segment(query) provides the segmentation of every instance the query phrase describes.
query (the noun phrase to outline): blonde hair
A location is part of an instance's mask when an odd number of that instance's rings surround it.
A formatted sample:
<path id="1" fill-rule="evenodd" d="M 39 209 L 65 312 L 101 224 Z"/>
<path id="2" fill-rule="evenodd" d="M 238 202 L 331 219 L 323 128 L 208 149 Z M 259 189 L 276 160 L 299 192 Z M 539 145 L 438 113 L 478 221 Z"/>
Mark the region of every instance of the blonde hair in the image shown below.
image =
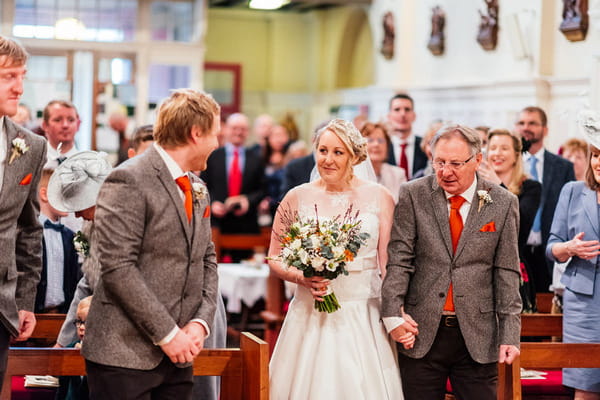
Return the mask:
<path id="1" fill-rule="evenodd" d="M 154 129 L 154 138 L 157 143 L 163 147 L 170 148 L 186 145 L 190 137 L 193 125 L 199 127 L 204 134 L 209 134 L 215 123 L 215 118 L 220 114 L 220 107 L 210 94 L 192 89 L 178 89 L 173 91 L 170 97 L 164 100 L 159 108 L 157 120 Z"/>
<path id="2" fill-rule="evenodd" d="M 28 53 L 22 45 L 13 39 L 5 36 L 0 35 L 0 66 L 5 68 L 15 66 L 20 66 L 24 65 L 27 61 L 28 57 Z"/>
<path id="3" fill-rule="evenodd" d="M 87 296 L 80 301 L 77 307 L 77 316 L 81 313 L 85 313 L 87 315 L 88 312 L 90 307 L 93 296 Z"/>
<path id="4" fill-rule="evenodd" d="M 522 154 L 522 141 L 520 135 L 511 132 L 505 129 L 493 129 L 488 134 L 488 147 L 489 147 L 491 140 L 494 136 L 507 136 L 511 138 L 511 140 L 515 154 L 515 163 L 511 174 L 510 181 L 507 186 L 508 190 L 512 193 L 518 196 L 521 192 L 523 181 L 529 177 L 524 173 Z"/>

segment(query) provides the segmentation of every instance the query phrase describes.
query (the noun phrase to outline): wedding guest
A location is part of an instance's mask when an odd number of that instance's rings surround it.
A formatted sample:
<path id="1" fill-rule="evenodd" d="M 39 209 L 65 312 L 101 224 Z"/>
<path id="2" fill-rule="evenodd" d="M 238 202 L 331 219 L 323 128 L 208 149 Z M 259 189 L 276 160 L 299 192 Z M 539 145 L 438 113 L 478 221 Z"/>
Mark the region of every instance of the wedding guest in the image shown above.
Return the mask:
<path id="1" fill-rule="evenodd" d="M 483 159 L 478 172 L 482 178 L 504 187 L 519 198 L 519 233 L 518 240 L 521 271 L 520 292 L 523 304 L 523 312 L 536 312 L 535 288 L 529 278 L 532 274 L 531 267 L 525 255 L 527 240 L 530 231 L 540 202 L 542 188 L 540 183 L 531 179 L 524 171 L 522 157 L 522 141 L 519 135 L 503 129 L 495 129 L 490 131 L 488 136 L 487 159 Z"/>
<path id="2" fill-rule="evenodd" d="M 53 169 L 43 169 L 38 192 L 40 207 L 40 222 L 44 227 L 42 244 L 43 254 L 43 266 L 40 280 L 37 286 L 35 313 L 66 313 L 73 298 L 77 284 L 81 276 L 81 269 L 77 253 L 73 244 L 74 232 L 67 227 L 60 223 L 60 219 L 68 214 L 54 208 L 49 202 L 48 195 L 48 183 L 54 171 Z"/>
<path id="3" fill-rule="evenodd" d="M 438 120 L 431 122 L 427 130 L 422 139 L 420 145 L 421 149 L 427 157 L 427 161 L 426 166 L 418 171 L 414 173 L 413 180 L 424 176 L 428 176 L 434 174 L 433 168 L 431 164 L 432 155 L 430 143 L 433 138 L 438 130 L 443 126 L 443 122 Z"/>
<path id="4" fill-rule="evenodd" d="M 600 139 L 596 132 L 585 131 L 589 147 L 588 163 L 584 181 L 567 183 L 561 190 L 549 237 L 546 255 L 551 261 L 564 262 L 570 259 L 561 280 L 565 287 L 563 295 L 563 341 L 567 343 L 600 343 L 600 274 L 598 267 L 600 252 L 600 236 L 598 232 L 600 209 Z M 563 369 L 563 384 L 575 389 L 575 400 L 600 399 L 600 368 L 593 369 Z"/>
<path id="5" fill-rule="evenodd" d="M 476 130 L 480 137 L 482 145 L 482 149 L 486 149 L 487 148 L 488 140 L 488 136 L 490 129 L 490 127 L 486 126 L 478 126 L 474 128 Z"/>
<path id="6" fill-rule="evenodd" d="M 36 322 L 34 312 L 35 293 L 42 266 L 42 242 L 43 230 L 39 220 L 39 205 L 37 192 L 43 166 L 46 159 L 46 141 L 11 121 L 9 117 L 15 114 L 23 90 L 28 54 L 22 46 L 11 38 L 0 36 L 0 149 L 0 190 L 3 195 L 0 199 L 0 247 L 2 254 L 0 258 L 0 269 L 2 276 L 0 283 L 0 391 L 6 369 L 9 344 L 13 336 L 18 342 L 28 339 L 34 330 Z"/>
<path id="7" fill-rule="evenodd" d="M 215 251 L 211 238 L 208 191 L 199 179 L 188 172 L 206 169 L 208 156 L 217 146 L 220 108 L 210 95 L 191 89 L 178 89 L 160 105 L 154 131 L 155 144 L 142 155 L 132 159 L 113 171 L 105 180 L 98 196 L 93 245 L 97 247 L 101 273 L 90 308 L 82 350 L 85 359 L 91 399 L 118 398 L 122 399 L 155 398 L 191 398 L 193 387 L 192 362 L 202 349 L 213 324 L 217 300 L 218 281 Z"/>
<path id="8" fill-rule="evenodd" d="M 588 162 L 588 145 L 584 140 L 577 138 L 573 138 L 568 140 L 561 146 L 562 150 L 562 157 L 572 162 L 573 163 L 575 178 L 578 181 L 584 181 Z"/>
<path id="9" fill-rule="evenodd" d="M 71 102 L 64 100 L 51 100 L 44 108 L 43 113 L 42 128 L 46 135 L 48 141 L 47 168 L 55 168 L 67 158 L 78 152 L 75 142 L 75 136 L 79 129 L 81 123 L 77 109 Z"/>
<path id="10" fill-rule="evenodd" d="M 15 115 L 11 116 L 11 119 L 16 123 L 27 129 L 31 129 L 32 118 L 30 109 L 26 104 L 20 103 L 17 108 L 17 111 Z"/>
<path id="11" fill-rule="evenodd" d="M 129 143 L 131 147 L 127 151 L 128 158 L 131 158 L 144 152 L 151 146 L 154 141 L 153 132 L 153 125 L 142 125 L 135 130 Z"/>
<path id="12" fill-rule="evenodd" d="M 394 202 L 387 189 L 376 183 L 359 178 L 357 171 L 367 156 L 366 141 L 352 123 L 335 118 L 318 132 L 315 143 L 316 163 L 320 178 L 291 189 L 283 199 L 275 218 L 269 253 L 271 271 L 282 279 L 299 284 L 290 305 L 271 359 L 270 370 L 270 398 L 274 400 L 285 399 L 402 399 L 401 388 L 393 346 L 387 337 L 380 321 L 379 311 L 381 275 L 385 275 L 386 251 Z M 330 219 L 345 212 L 351 205 L 353 210 L 360 210 L 358 217 L 362 222 L 361 231 L 369 234 L 366 244 L 361 247 L 355 259 L 347 263 L 348 274 L 329 281 L 319 277 L 306 277 L 295 267 L 286 268 L 276 259 L 281 253 L 280 235 L 290 230 L 281 217 L 287 213 L 294 215 L 297 211 L 302 218 L 315 218 Z M 323 299 L 328 287 L 334 291 L 342 307 L 332 314 L 316 311 L 314 301 Z M 405 345 L 412 345 L 414 336 L 407 335 Z"/>
<path id="13" fill-rule="evenodd" d="M 262 215 L 268 215 L 268 223 L 262 226 L 270 225 L 280 199 L 280 194 L 284 171 L 285 163 L 285 155 L 290 142 L 288 133 L 285 127 L 281 125 L 276 125 L 272 127 L 271 132 L 267 139 L 263 160 L 265 167 L 266 196 L 258 205 L 259 221 Z"/>
<path id="14" fill-rule="evenodd" d="M 384 124 L 366 122 L 360 130 L 361 134 L 367 138 L 367 151 L 377 178 L 377 182 L 386 187 L 392 195 L 396 204 L 398 198 L 399 188 L 401 184 L 407 181 L 406 174 L 402 168 L 386 163 L 388 150 L 391 146 L 391 141 Z"/>
<path id="15" fill-rule="evenodd" d="M 388 250 L 387 272 L 382 287 L 382 319 L 392 338 L 399 342 L 406 334 L 419 333 L 412 348 L 399 348 L 399 360 L 405 400 L 444 399 L 446 384 L 449 378 L 456 397 L 465 400 L 496 400 L 497 363 L 511 363 L 519 353 L 521 300 L 519 294 L 519 268 L 517 238 L 518 228 L 518 200 L 512 193 L 478 176 L 476 172 L 482 159 L 480 138 L 473 129 L 454 124 L 441 127 L 432 141 L 434 175 L 401 185 L 399 200 L 396 207 Z"/>

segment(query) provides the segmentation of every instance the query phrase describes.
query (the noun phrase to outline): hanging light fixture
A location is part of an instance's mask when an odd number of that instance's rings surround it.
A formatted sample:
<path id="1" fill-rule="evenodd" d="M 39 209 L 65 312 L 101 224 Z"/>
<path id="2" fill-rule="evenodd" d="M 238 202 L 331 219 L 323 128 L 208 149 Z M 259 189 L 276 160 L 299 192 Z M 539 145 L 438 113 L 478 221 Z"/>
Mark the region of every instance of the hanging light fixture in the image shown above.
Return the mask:
<path id="1" fill-rule="evenodd" d="M 250 0 L 249 7 L 253 9 L 270 10 L 274 10 L 282 7 L 290 2 L 290 0 Z"/>

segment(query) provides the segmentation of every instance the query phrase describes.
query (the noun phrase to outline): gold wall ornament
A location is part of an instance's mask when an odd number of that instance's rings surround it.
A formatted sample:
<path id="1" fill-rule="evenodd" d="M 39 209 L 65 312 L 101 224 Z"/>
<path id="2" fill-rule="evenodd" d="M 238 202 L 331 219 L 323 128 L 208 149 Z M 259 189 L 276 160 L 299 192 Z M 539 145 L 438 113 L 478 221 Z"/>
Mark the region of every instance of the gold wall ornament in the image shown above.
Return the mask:
<path id="1" fill-rule="evenodd" d="M 487 8 L 487 12 L 485 13 L 480 10 L 479 11 L 481 17 L 477 39 L 477 41 L 482 47 L 486 51 L 494 50 L 497 44 L 498 31 L 499 27 L 499 9 L 498 0 L 485 0 Z"/>
<path id="2" fill-rule="evenodd" d="M 388 10 L 383 16 L 382 23 L 383 27 L 384 35 L 380 52 L 383 55 L 385 59 L 389 60 L 393 59 L 394 55 L 395 28 L 394 23 L 394 17 L 392 12 Z"/>
<path id="3" fill-rule="evenodd" d="M 575 42 L 584 40 L 586 36 L 588 27 L 588 0 L 563 0 L 563 10 L 562 15 L 563 19 L 560 25 L 559 29 L 569 41 Z"/>
<path id="4" fill-rule="evenodd" d="M 445 13 L 440 6 L 436 6 L 432 8 L 431 29 L 431 33 L 429 41 L 427 46 L 431 53 L 436 56 L 443 55 L 444 51 L 444 46 L 445 36 L 444 32 L 445 22 Z"/>

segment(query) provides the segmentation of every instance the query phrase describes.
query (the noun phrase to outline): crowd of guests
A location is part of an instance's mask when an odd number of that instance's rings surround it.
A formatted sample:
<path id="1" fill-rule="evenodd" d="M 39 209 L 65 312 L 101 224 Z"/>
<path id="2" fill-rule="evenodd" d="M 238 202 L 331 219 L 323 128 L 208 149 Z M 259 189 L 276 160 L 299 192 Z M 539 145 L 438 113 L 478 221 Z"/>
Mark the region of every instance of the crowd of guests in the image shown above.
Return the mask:
<path id="1" fill-rule="evenodd" d="M 466 398 L 490 392 L 496 372 L 488 367 L 499 359 L 494 345 L 500 345 L 500 361 L 511 361 L 518 353 L 514 312 L 536 312 L 535 293 L 554 290 L 556 309 L 564 311 L 564 340 L 568 342 L 600 342 L 600 304 L 598 264 L 600 211 L 600 138 L 588 131 L 585 139 L 567 140 L 558 156 L 544 148 L 548 130 L 545 110 L 531 106 L 521 110 L 512 129 L 469 128 L 435 121 L 421 138 L 412 131 L 416 116 L 414 100 L 406 93 L 393 96 L 383 122 L 332 120 L 317 128 L 310 146 L 300 141 L 289 119 L 279 124 L 266 114 L 253 121 L 255 143 L 249 147 L 251 120 L 241 113 L 232 114 L 220 125 L 220 109 L 211 97 L 193 90 L 175 91 L 160 107 L 156 126 L 140 126 L 121 153 L 133 159 L 114 170 L 102 153 L 77 150 L 75 138 L 81 122 L 75 105 L 65 100 L 53 100 L 44 107 L 40 128 L 46 141 L 15 123 L 31 124 L 25 108 L 18 105 L 27 55 L 20 45 L 6 38 L 0 38 L 0 72 L 13 80 L 0 88 L 13 96 L 0 97 L 2 132 L 3 185 L 16 184 L 12 200 L 1 203 L 3 222 L 0 247 L 7 250 L 1 266 L 6 270 L 6 282 L 0 289 L 1 303 L 15 305 L 1 310 L 0 369 L 4 370 L 10 336 L 25 340 L 32 334 L 36 313 L 67 313 L 56 347 L 76 346 L 82 339 L 90 382 L 67 382 L 69 395 L 91 388 L 97 398 L 118 396 L 119 392 L 139 393 L 176 385 L 175 395 L 187 397 L 192 379 L 189 364 L 202 348 L 225 346 L 226 314 L 216 282 L 216 257 L 209 230 L 215 226 L 224 233 L 258 233 L 261 226 L 276 225 L 281 202 L 299 210 L 303 201 L 314 198 L 335 214 L 338 201 L 347 194 L 373 212 L 371 255 L 354 271 L 357 287 L 384 287 L 359 299 L 352 321 L 360 320 L 371 331 L 381 359 L 371 360 L 373 377 L 399 397 L 400 385 L 374 369 L 391 370 L 395 362 L 379 321 L 379 298 L 383 298 L 382 318 L 388 334 L 402 345 L 400 367 L 406 399 L 440 390 L 427 393 L 421 372 L 432 362 L 428 350 L 462 345 L 461 354 L 475 358 L 457 366 L 486 376 L 479 387 L 457 378 L 455 389 Z M 430 266 L 432 256 L 454 267 L 453 253 L 461 253 L 460 231 L 473 223 L 471 216 L 489 201 L 480 192 L 490 194 L 490 208 L 497 218 L 498 235 L 488 235 L 496 246 L 488 253 L 467 252 L 465 265 L 493 264 L 504 257 L 511 267 L 496 274 L 487 269 L 468 282 L 420 270 L 411 272 L 406 254 Z M 343 317 L 302 321 L 313 301 L 325 295 L 330 282 L 280 271 L 282 278 L 301 285 L 290 313 L 315 330 L 313 338 L 297 337 L 286 326 L 276 354 L 278 385 L 287 382 L 283 365 L 294 367 L 289 357 L 301 356 L 303 369 L 316 356 L 297 353 L 298 339 L 325 353 L 317 338 L 328 329 L 336 333 Z M 501 342 L 484 344 L 475 334 L 485 325 L 486 338 L 498 332 L 494 320 L 475 322 L 463 298 L 473 284 L 494 302 L 480 307 L 505 310 L 501 323 L 508 327 Z M 576 389 L 578 398 L 600 398 L 599 370 L 565 370 L 564 383 Z M 443 215 L 421 207 L 429 194 L 435 207 L 451 213 L 447 247 L 426 232 Z M 219 398 L 216 378 L 197 378 L 192 391 L 202 398 Z M 273 393 L 275 398 L 306 396 L 301 390 L 315 381 L 306 377 Z M 431 304 L 444 307 L 440 328 L 458 328 L 457 315 L 465 331 L 449 340 L 434 336 L 440 321 Z M 374 182 L 367 183 L 352 174 L 352 166 L 366 165 Z M 352 390 L 381 390 L 377 385 L 355 386 L 353 379 L 339 377 Z M 366 358 L 370 347 L 345 344 L 347 351 Z M 490 278 L 507 291 L 499 299 L 485 283 Z M 435 300 L 421 302 L 439 282 Z M 494 224 L 483 226 L 479 232 L 497 232 Z M 439 370 L 434 380 L 441 383 L 447 371 Z M 322 393 L 326 386 L 315 385 L 309 392 Z M 169 207 L 173 199 L 181 199 L 183 207 Z M 443 352 L 444 363 L 454 356 Z M 480 195 L 479 205 L 468 201 Z M 450 197 L 461 197 L 458 207 Z M 229 254 L 234 259 L 248 254 Z M 190 279 L 187 266 L 195 271 Z"/>

